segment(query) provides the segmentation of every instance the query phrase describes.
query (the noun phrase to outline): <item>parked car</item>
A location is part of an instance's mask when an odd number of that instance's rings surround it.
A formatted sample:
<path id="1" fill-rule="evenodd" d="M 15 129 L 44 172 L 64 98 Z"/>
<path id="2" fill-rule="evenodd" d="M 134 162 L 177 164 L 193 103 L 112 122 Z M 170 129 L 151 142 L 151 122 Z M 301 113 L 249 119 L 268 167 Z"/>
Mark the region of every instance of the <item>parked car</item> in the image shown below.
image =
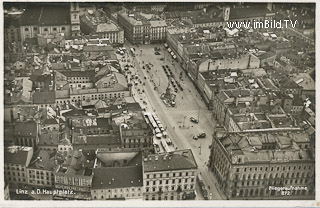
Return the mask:
<path id="1" fill-rule="evenodd" d="M 170 138 L 166 138 L 165 140 L 168 145 L 171 145 L 172 143 L 171 139 Z"/>
<path id="2" fill-rule="evenodd" d="M 193 117 L 190 117 L 190 121 L 195 123 L 199 123 L 199 120 Z"/>
<path id="3" fill-rule="evenodd" d="M 160 152 L 160 148 L 158 144 L 154 144 L 154 147 L 156 152 Z"/>
<path id="4" fill-rule="evenodd" d="M 160 52 L 157 51 L 156 53 L 155 51 L 155 55 L 161 55 Z"/>
<path id="5" fill-rule="evenodd" d="M 198 138 L 205 138 L 206 136 L 206 134 L 204 133 L 200 133 L 198 136 Z"/>

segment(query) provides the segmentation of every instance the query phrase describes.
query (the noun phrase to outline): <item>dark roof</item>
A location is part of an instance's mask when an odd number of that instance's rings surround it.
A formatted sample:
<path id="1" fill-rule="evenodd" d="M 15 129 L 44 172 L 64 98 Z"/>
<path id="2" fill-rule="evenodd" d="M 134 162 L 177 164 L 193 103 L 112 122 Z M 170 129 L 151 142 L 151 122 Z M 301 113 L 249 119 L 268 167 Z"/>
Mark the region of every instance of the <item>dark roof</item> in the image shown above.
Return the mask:
<path id="1" fill-rule="evenodd" d="M 143 179 L 142 166 L 136 166 L 134 167 L 127 167 L 105 168 L 96 168 L 93 170 L 94 174 L 92 182 L 92 189 L 112 189 L 116 188 L 137 187 L 142 187 L 143 185 Z"/>
<path id="2" fill-rule="evenodd" d="M 20 19 L 14 18 L 4 18 L 4 27 L 5 29 L 10 27 L 11 26 L 16 27 L 14 28 L 18 28 L 20 25 Z"/>
<path id="3" fill-rule="evenodd" d="M 55 103 L 55 92 L 53 91 L 49 92 L 35 92 L 33 96 L 33 103 L 36 104 L 50 104 Z"/>
<path id="4" fill-rule="evenodd" d="M 9 151 L 7 148 L 4 155 L 4 162 L 10 164 L 22 165 L 26 166 L 27 164 L 28 156 L 30 147 L 18 147 L 16 146 L 14 151 Z"/>
<path id="5" fill-rule="evenodd" d="M 71 116 L 85 116 L 87 115 L 87 111 L 86 110 L 78 109 L 72 109 L 72 110 L 61 114 L 66 117 Z"/>
<path id="6" fill-rule="evenodd" d="M 29 7 L 28 7 L 22 15 L 21 18 L 21 26 L 28 25 L 38 25 L 39 21 L 41 15 L 42 7 L 38 5 L 34 5 Z"/>
<path id="7" fill-rule="evenodd" d="M 144 161 L 144 171 L 146 172 L 167 171 L 178 170 L 193 169 L 197 169 L 197 165 L 195 159 L 191 150 L 187 149 L 188 150 L 180 150 L 178 151 L 161 154 L 156 154 L 150 155 Z"/>
<path id="8" fill-rule="evenodd" d="M 95 76 L 95 72 L 93 71 L 61 71 L 59 72 L 68 77 L 91 77 L 91 78 Z"/>
<path id="9" fill-rule="evenodd" d="M 58 5 L 50 6 L 52 5 L 48 6 L 45 6 L 43 7 L 39 21 L 39 25 L 43 26 L 46 25 L 50 26 L 51 25 L 69 25 L 70 23 L 70 16 L 69 7 L 67 6 L 62 6 Z"/>
<path id="10" fill-rule="evenodd" d="M 44 120 L 43 124 L 46 125 L 54 124 L 58 124 L 58 121 L 55 119 L 48 119 Z"/>
<path id="11" fill-rule="evenodd" d="M 38 6 L 33 5 L 29 7 L 28 7 L 21 17 L 21 25 L 35 25 L 44 26 L 63 25 L 69 25 L 70 23 L 70 17 L 69 6 L 55 5 L 48 5 Z"/>
<path id="12" fill-rule="evenodd" d="M 14 135 L 17 136 L 21 137 L 22 136 L 31 137 L 35 137 L 37 133 L 37 126 L 36 122 L 16 122 L 14 129 Z"/>
<path id="13" fill-rule="evenodd" d="M 105 136 L 96 135 L 92 136 L 80 137 L 75 137 L 73 143 L 73 145 L 96 145 L 101 148 L 102 145 L 119 145 L 121 144 L 120 137 L 118 136 L 113 136 L 115 135 L 109 136 Z"/>
<path id="14" fill-rule="evenodd" d="M 247 8 L 231 8 L 230 13 L 230 19 L 236 19 L 249 18 L 260 17 L 264 17 L 266 15 L 266 11 L 267 11 L 265 7 L 251 7 Z"/>

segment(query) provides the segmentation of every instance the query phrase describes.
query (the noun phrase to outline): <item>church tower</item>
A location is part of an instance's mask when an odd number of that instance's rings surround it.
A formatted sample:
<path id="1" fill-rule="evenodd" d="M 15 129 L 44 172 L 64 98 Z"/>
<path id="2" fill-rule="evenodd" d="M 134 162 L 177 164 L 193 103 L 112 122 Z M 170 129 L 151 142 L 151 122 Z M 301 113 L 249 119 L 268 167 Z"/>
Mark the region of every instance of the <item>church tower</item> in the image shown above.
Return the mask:
<path id="1" fill-rule="evenodd" d="M 72 4 L 71 2 L 70 9 L 71 26 L 71 35 L 74 36 L 80 36 L 81 31 L 80 30 L 80 11 L 79 4 L 77 2 L 73 2 Z"/>
<path id="2" fill-rule="evenodd" d="M 230 11 L 230 7 L 228 6 L 224 6 L 223 9 L 223 17 L 224 21 L 229 21 Z"/>

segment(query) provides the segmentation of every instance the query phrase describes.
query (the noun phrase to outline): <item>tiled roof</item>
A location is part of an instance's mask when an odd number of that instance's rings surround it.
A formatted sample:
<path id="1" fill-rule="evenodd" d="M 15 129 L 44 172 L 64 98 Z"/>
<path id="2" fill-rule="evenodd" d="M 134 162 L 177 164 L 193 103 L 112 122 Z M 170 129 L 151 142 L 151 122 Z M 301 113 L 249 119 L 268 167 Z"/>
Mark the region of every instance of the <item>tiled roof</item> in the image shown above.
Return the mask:
<path id="1" fill-rule="evenodd" d="M 116 188 L 137 187 L 142 187 L 143 185 L 143 179 L 142 166 L 129 166 L 131 167 L 127 167 L 105 168 L 97 168 L 93 169 L 94 175 L 92 182 L 92 189 L 112 189 Z"/>
<path id="2" fill-rule="evenodd" d="M 150 155 L 144 161 L 144 171 L 147 172 L 167 171 L 178 170 L 193 169 L 197 169 L 197 165 L 195 159 L 191 150 L 187 149 L 188 150 L 181 150 L 167 153 L 157 154 Z"/>
<path id="3" fill-rule="evenodd" d="M 70 17 L 69 6 L 53 5 L 31 5 L 33 6 L 29 6 L 23 14 L 21 18 L 21 25 L 35 25 L 44 26 L 63 25 L 69 25 L 70 23 Z"/>
<path id="4" fill-rule="evenodd" d="M 4 155 L 4 162 L 8 164 L 12 164 L 28 166 L 29 161 L 30 162 L 33 152 L 33 151 L 32 147 L 13 146 L 6 148 Z"/>
<path id="5" fill-rule="evenodd" d="M 230 10 L 230 20 L 235 19 L 251 18 L 258 17 L 264 17 L 266 14 L 266 8 L 264 7 L 251 7 L 249 8 L 235 8 Z"/>
<path id="6" fill-rule="evenodd" d="M 35 92 L 33 96 L 33 103 L 36 104 L 50 104 L 55 103 L 55 92 L 53 91 L 49 92 Z"/>
<path id="7" fill-rule="evenodd" d="M 14 130 L 14 134 L 15 136 L 24 137 L 35 137 L 37 134 L 37 126 L 36 122 L 16 122 Z"/>

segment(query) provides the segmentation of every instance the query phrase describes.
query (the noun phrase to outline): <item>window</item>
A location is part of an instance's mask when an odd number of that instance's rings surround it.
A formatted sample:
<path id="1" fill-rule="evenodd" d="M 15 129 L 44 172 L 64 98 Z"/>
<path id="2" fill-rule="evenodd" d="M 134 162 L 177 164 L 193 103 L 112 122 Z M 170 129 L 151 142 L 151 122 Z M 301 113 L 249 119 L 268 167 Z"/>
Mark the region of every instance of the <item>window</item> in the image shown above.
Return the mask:
<path id="1" fill-rule="evenodd" d="M 58 29 L 54 27 L 53 30 L 54 31 L 56 31 Z"/>
<path id="2" fill-rule="evenodd" d="M 27 28 L 25 28 L 25 31 L 28 32 L 30 30 Z"/>
<path id="3" fill-rule="evenodd" d="M 35 27 L 32 29 L 35 31 L 37 31 L 37 28 Z"/>
<path id="4" fill-rule="evenodd" d="M 44 28 L 44 31 L 48 31 L 48 29 L 46 28 Z"/>

